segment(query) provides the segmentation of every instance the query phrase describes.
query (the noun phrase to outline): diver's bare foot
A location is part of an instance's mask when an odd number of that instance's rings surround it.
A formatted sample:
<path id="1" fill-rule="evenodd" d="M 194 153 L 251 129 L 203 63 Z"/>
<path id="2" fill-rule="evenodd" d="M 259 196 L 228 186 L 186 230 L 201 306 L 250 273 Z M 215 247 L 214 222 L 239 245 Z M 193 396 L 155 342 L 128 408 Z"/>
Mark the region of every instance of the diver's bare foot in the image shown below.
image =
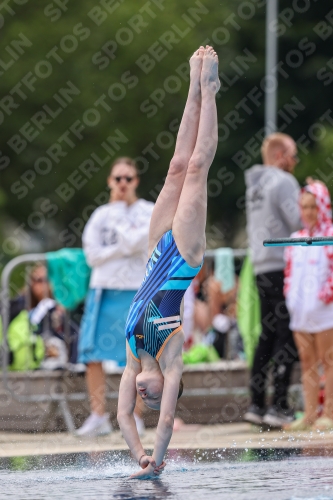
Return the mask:
<path id="1" fill-rule="evenodd" d="M 204 52 L 202 68 L 201 75 L 201 85 L 202 91 L 204 88 L 208 88 L 214 92 L 217 93 L 220 87 L 220 82 L 218 74 L 218 57 L 216 53 L 212 47 L 207 45 Z"/>
<path id="2" fill-rule="evenodd" d="M 195 88 L 196 90 L 200 90 L 201 71 L 202 71 L 203 58 L 205 50 L 203 46 L 201 46 L 198 50 L 194 52 L 194 53 L 190 59 L 189 64 L 190 62 L 190 80 L 191 86 Z"/>

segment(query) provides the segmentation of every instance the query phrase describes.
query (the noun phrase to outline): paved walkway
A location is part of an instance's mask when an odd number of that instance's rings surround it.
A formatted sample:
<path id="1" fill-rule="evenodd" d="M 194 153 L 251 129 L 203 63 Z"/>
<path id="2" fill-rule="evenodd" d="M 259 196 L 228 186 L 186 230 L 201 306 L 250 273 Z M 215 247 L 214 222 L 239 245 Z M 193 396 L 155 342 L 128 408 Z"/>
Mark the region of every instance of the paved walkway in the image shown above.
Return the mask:
<path id="1" fill-rule="evenodd" d="M 303 432 L 293 433 L 281 431 L 260 432 L 248 424 L 242 423 L 208 426 L 186 426 L 174 433 L 169 448 L 178 449 L 194 449 L 203 448 L 207 449 L 226 448 L 320 448 L 329 448 L 333 450 L 333 432 Z M 0 433 L 0 457 L 21 456 L 67 453 L 117 450 L 128 449 L 119 431 L 116 431 L 109 436 L 92 439 L 77 438 L 67 433 L 30 434 L 26 433 Z M 143 444 L 146 449 L 153 449 L 155 429 L 148 429 L 142 439 Z"/>

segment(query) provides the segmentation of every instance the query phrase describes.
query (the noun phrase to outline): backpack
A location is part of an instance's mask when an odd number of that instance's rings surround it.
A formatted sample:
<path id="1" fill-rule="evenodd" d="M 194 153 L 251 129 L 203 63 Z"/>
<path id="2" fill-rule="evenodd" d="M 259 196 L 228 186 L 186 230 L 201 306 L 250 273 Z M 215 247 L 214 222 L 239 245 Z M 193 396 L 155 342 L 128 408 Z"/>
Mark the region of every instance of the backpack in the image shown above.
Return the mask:
<path id="1" fill-rule="evenodd" d="M 8 327 L 7 338 L 9 353 L 9 370 L 14 371 L 23 371 L 37 369 L 40 365 L 44 358 L 44 343 L 42 337 L 34 333 L 33 326 L 30 324 L 28 311 L 22 310 L 11 322 Z M 0 321 L 0 336 L 2 340 L 2 325 Z"/>

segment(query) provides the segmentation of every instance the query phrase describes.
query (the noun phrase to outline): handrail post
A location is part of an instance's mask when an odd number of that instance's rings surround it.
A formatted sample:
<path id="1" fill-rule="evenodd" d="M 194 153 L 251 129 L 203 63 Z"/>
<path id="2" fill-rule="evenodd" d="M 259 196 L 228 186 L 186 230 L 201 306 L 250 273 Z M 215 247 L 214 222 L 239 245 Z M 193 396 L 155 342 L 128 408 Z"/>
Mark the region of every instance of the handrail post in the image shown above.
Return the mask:
<path id="1" fill-rule="evenodd" d="M 19 256 L 13 259 L 6 264 L 2 272 L 1 279 L 1 305 L 2 327 L 3 336 L 2 343 L 2 367 L 4 388 L 10 392 L 12 391 L 8 386 L 8 380 L 7 373 L 8 369 L 9 353 L 7 336 L 9 324 L 10 312 L 10 278 L 12 272 L 17 265 L 30 262 L 43 261 L 45 260 L 45 254 L 27 254 Z"/>

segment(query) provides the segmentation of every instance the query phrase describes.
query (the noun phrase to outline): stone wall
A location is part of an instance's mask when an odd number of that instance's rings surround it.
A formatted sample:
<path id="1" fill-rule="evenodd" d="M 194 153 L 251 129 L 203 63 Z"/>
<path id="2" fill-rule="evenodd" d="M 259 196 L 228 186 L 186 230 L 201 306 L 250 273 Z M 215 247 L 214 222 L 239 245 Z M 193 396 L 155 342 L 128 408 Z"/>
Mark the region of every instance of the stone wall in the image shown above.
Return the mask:
<path id="1" fill-rule="evenodd" d="M 80 426 L 89 413 L 89 403 L 86 391 L 84 374 L 71 374 L 61 371 L 54 372 L 36 371 L 27 373 L 13 372 L 8 374 L 7 382 L 0 378 L 0 430 L 7 431 L 39 432 L 43 430 L 55 431 L 66 430 L 65 422 L 57 404 L 53 404 L 49 401 L 38 401 L 45 395 L 51 399 L 61 394 L 67 397 L 68 405 L 76 427 Z M 248 390 L 249 372 L 244 361 L 221 361 L 215 363 L 186 366 L 183 373 L 184 391 L 182 398 L 178 402 L 176 415 L 188 423 L 210 424 L 243 420 L 242 416 L 249 403 L 249 394 Z M 116 418 L 117 400 L 117 393 L 122 371 L 118 370 L 107 375 L 108 398 L 107 409 L 110 413 L 112 424 L 118 429 Z M 145 409 L 144 418 L 146 426 L 155 426 L 158 419 L 159 412 Z M 299 407 L 299 368 L 296 364 L 293 375 L 293 384 L 296 384 L 291 391 Z M 26 397 L 34 398 L 34 402 L 25 402 Z"/>

